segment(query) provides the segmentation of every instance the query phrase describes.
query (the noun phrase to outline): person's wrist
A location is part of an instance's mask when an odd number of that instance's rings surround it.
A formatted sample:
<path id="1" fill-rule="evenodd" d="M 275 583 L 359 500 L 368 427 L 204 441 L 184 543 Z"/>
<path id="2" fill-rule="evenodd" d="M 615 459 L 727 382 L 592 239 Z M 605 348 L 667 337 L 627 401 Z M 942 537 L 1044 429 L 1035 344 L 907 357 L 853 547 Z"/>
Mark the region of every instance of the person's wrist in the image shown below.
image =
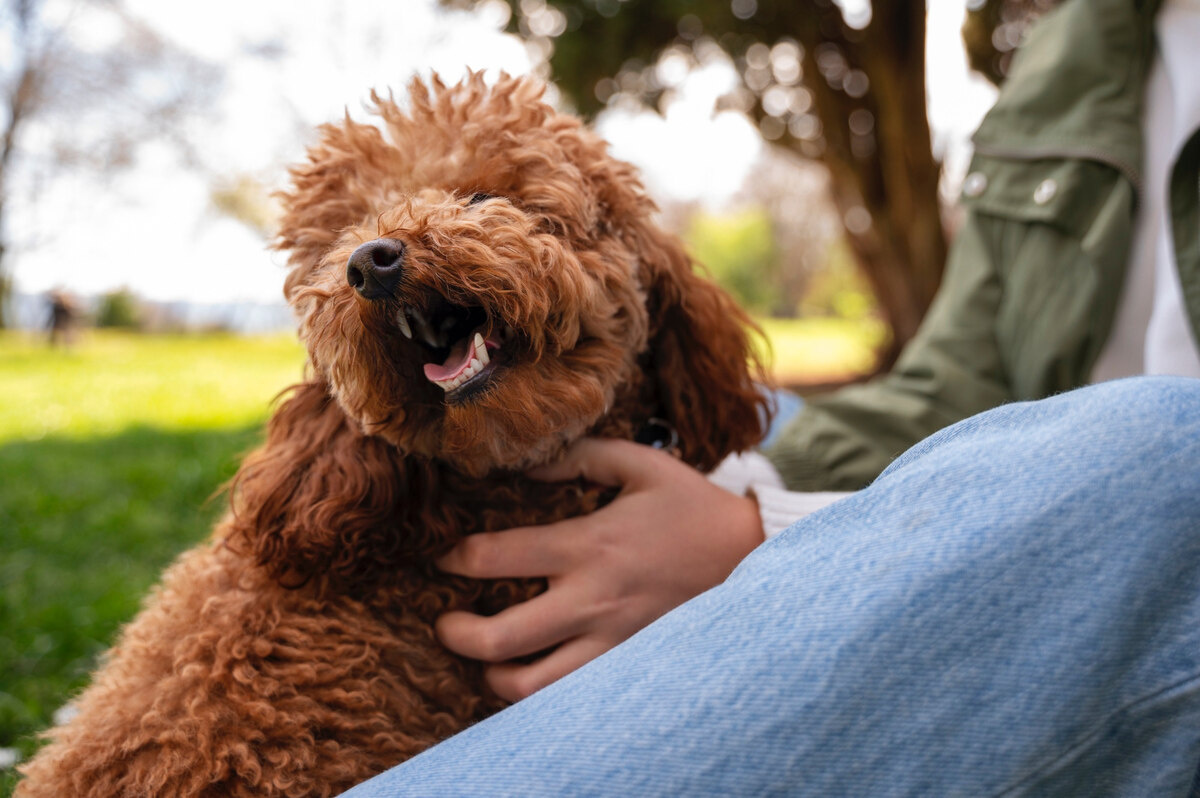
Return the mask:
<path id="1" fill-rule="evenodd" d="M 738 497 L 740 510 L 739 515 L 739 520 L 736 526 L 739 545 L 741 549 L 739 561 L 765 540 L 765 535 L 761 515 L 757 501 L 752 491 L 748 491 L 746 495 Z"/>

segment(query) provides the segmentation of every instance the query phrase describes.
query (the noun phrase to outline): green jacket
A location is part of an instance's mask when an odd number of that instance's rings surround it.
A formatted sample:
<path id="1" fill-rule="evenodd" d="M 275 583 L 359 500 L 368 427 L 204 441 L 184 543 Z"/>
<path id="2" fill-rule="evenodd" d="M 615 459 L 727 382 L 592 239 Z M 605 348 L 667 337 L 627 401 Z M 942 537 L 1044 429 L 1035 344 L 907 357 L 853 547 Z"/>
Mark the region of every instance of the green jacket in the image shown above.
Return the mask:
<path id="1" fill-rule="evenodd" d="M 1143 92 L 1154 46 L 1153 21 L 1157 0 L 1068 0 L 1033 28 L 995 105 L 974 136 L 975 153 L 962 196 L 968 214 L 952 245 L 941 289 L 921 327 L 892 372 L 869 383 L 811 400 L 767 454 L 792 490 L 852 490 L 866 485 L 908 447 L 949 424 L 1008 401 L 1037 399 L 1085 384 L 1111 329 L 1125 273 L 1141 184 Z M 1170 178 L 1170 206 L 1180 277 L 1193 332 L 1200 330 L 1200 131 L 1196 131 L 1184 147 Z"/>

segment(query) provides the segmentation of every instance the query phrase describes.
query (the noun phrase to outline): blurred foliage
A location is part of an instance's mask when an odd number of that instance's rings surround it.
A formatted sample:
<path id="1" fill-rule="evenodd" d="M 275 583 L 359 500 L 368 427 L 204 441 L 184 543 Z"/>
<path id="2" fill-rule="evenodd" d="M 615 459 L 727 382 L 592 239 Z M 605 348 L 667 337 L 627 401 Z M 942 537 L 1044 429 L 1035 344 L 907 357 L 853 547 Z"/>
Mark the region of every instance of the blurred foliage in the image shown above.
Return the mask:
<path id="1" fill-rule="evenodd" d="M 862 277 L 844 240 L 835 238 L 820 242 L 819 262 L 799 281 L 783 267 L 785 259 L 777 244 L 780 237 L 767 213 L 762 208 L 752 207 L 729 213 L 717 214 L 698 212 L 691 215 L 684 237 L 694 259 L 708 269 L 713 279 L 733 295 L 744 308 L 759 317 L 788 318 L 795 316 L 837 318 L 850 321 L 879 320 L 879 310 L 869 286 Z"/>
<path id="2" fill-rule="evenodd" d="M 95 326 L 102 328 L 114 328 L 132 330 L 140 328 L 142 321 L 142 309 L 139 301 L 135 294 L 128 288 L 121 288 L 102 294 L 95 315 Z"/>
<path id="3" fill-rule="evenodd" d="M 799 310 L 801 317 L 832 317 L 853 321 L 878 320 L 878 309 L 869 286 L 855 266 L 854 259 L 843 241 L 834 241 L 829 248 L 824 268 L 815 271 L 808 280 Z"/>
<path id="4" fill-rule="evenodd" d="M 0 329 L 5 329 L 8 325 L 9 304 L 13 295 L 12 287 L 13 283 L 12 276 L 3 271 L 3 263 L 0 261 Z"/>
<path id="5" fill-rule="evenodd" d="M 809 282 L 827 267 L 834 244 L 845 237 L 836 211 L 828 197 L 828 175 L 820 166 L 772 147 L 766 151 L 745 182 L 736 201 L 741 205 L 761 208 L 770 221 L 770 233 L 772 238 L 771 261 L 758 264 L 762 278 L 774 295 L 768 313 L 776 317 L 790 317 L 802 312 L 802 301 L 809 288 Z M 843 242 L 842 253 L 847 253 Z"/>
<path id="6" fill-rule="evenodd" d="M 277 223 L 281 209 L 263 181 L 249 175 L 242 174 L 219 181 L 210 189 L 210 201 L 219 212 L 242 223 L 264 238 L 269 238 Z"/>
<path id="7" fill-rule="evenodd" d="M 770 218 L 761 209 L 747 209 L 736 213 L 717 215 L 701 212 L 692 216 L 684 237 L 694 258 L 706 267 L 714 279 L 735 297 L 743 308 L 756 315 L 791 315 L 778 312 L 777 302 L 781 294 L 776 280 L 778 259 L 774 250 L 774 240 Z"/>

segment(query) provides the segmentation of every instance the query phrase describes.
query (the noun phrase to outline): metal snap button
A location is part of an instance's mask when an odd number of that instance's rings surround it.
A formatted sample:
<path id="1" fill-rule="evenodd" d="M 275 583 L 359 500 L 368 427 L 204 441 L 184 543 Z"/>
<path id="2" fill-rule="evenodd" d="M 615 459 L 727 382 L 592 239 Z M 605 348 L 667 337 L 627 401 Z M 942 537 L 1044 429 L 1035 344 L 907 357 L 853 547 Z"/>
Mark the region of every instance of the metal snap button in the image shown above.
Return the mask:
<path id="1" fill-rule="evenodd" d="M 984 173 L 976 171 L 969 174 L 965 177 L 962 187 L 962 195 L 968 198 L 975 198 L 979 196 L 986 190 L 988 183 L 987 177 Z"/>
<path id="2" fill-rule="evenodd" d="M 1051 178 L 1047 178 L 1040 183 L 1035 190 L 1033 196 L 1034 202 L 1039 205 L 1044 205 L 1050 201 L 1056 196 L 1058 189 L 1057 181 Z"/>

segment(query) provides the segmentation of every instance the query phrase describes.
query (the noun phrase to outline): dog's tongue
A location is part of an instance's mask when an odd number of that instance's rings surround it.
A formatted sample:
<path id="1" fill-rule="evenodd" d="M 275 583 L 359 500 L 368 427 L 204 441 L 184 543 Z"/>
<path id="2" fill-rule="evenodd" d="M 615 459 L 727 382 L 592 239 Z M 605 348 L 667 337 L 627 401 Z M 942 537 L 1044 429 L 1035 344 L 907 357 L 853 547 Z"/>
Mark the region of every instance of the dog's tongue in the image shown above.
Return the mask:
<path id="1" fill-rule="evenodd" d="M 426 377 L 431 381 L 445 381 L 455 378 L 467 368 L 472 358 L 473 350 L 471 336 L 467 336 L 457 342 L 453 345 L 447 358 L 442 364 L 426 363 L 423 368 Z"/>

